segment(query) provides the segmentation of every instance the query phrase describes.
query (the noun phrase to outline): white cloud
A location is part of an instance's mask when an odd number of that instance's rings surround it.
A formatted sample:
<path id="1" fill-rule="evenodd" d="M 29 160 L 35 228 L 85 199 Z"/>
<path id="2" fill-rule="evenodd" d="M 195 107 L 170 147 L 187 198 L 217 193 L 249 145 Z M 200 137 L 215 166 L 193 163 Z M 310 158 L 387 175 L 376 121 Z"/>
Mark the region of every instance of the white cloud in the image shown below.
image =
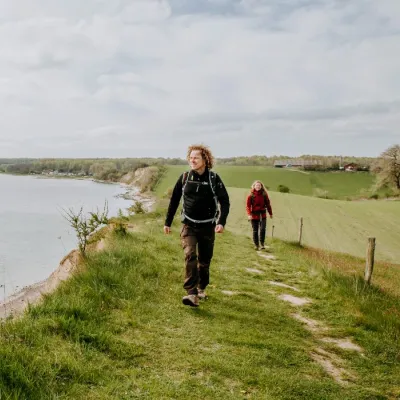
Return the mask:
<path id="1" fill-rule="evenodd" d="M 210 144 L 218 155 L 258 154 L 345 153 L 376 155 L 392 143 L 399 142 L 400 60 L 400 3 L 396 0 L 357 0 L 352 2 L 312 0 L 267 1 L 263 0 L 90 0 L 84 1 L 17 0 L 0 3 L 0 144 L 0 157 L 37 156 L 181 156 L 187 144 L 200 141 Z"/>

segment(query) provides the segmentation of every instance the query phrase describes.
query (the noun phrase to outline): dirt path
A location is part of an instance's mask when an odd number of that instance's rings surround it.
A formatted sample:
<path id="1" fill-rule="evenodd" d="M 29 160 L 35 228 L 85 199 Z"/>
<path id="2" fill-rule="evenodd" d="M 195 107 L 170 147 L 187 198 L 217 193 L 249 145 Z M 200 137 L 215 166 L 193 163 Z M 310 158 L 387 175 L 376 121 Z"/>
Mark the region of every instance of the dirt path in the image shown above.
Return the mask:
<path id="1" fill-rule="evenodd" d="M 330 328 L 322 322 L 310 319 L 301 314 L 301 308 L 304 306 L 309 306 L 313 304 L 315 300 L 308 298 L 297 297 L 290 293 L 279 293 L 269 290 L 268 292 L 275 295 L 281 300 L 289 303 L 297 311 L 290 315 L 302 324 L 313 336 L 317 344 L 310 350 L 310 357 L 324 369 L 326 373 L 332 377 L 336 382 L 344 386 L 357 380 L 357 376 L 348 370 L 345 360 L 332 351 L 322 348 L 322 344 L 331 344 L 343 350 L 356 352 L 363 356 L 363 349 L 352 341 L 350 337 L 337 339 L 329 336 Z M 279 277 L 278 281 L 271 280 L 267 282 L 271 287 L 289 289 L 294 292 L 299 293 L 301 289 L 283 282 L 282 274 L 276 273 Z M 277 259 L 274 257 L 268 257 L 259 251 L 258 255 L 269 263 L 267 265 L 272 265 L 271 261 Z M 291 278 L 290 274 L 286 274 L 284 278 Z M 252 270 L 253 273 L 259 270 Z M 255 265 L 260 266 L 256 262 Z M 251 269 L 247 268 L 248 272 Z"/>

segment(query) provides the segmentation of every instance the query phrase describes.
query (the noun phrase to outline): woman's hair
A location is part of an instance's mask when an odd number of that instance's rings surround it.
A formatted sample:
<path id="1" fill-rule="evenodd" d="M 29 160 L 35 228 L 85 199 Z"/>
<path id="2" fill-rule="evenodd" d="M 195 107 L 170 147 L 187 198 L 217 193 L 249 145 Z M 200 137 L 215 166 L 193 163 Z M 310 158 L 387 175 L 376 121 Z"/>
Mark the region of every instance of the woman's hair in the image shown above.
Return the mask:
<path id="1" fill-rule="evenodd" d="M 187 155 L 187 159 L 189 162 L 191 152 L 197 150 L 201 152 L 202 158 L 205 160 L 206 166 L 209 170 L 213 167 L 214 163 L 214 158 L 212 154 L 210 149 L 207 146 L 203 145 L 199 145 L 195 144 L 188 147 Z"/>
<path id="2" fill-rule="evenodd" d="M 266 189 L 264 185 L 260 180 L 256 180 L 256 182 L 255 180 L 251 186 L 251 189 L 252 191 L 255 190 L 255 185 L 258 183 L 262 184 L 261 185 L 261 191 L 265 193 L 266 193 Z"/>

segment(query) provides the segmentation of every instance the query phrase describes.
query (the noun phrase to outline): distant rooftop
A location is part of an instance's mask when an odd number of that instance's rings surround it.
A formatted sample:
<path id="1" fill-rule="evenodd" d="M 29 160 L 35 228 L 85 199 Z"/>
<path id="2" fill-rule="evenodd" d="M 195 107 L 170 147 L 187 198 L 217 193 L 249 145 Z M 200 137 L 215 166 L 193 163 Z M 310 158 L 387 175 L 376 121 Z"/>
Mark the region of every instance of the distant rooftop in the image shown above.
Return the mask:
<path id="1" fill-rule="evenodd" d="M 289 159 L 277 160 L 274 162 L 274 166 L 285 166 L 289 165 L 294 166 L 299 166 L 303 167 L 305 166 L 322 165 L 322 162 L 319 160 L 312 160 L 296 158 L 292 158 L 294 159 Z"/>

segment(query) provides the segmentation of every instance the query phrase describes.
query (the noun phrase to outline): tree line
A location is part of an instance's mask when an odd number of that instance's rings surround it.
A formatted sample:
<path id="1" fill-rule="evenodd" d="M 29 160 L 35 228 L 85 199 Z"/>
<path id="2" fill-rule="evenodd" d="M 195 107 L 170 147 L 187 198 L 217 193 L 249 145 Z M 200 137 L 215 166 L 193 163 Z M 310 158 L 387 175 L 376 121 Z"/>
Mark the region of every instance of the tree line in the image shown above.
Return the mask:
<path id="1" fill-rule="evenodd" d="M 25 175 L 29 174 L 34 175 L 43 174 L 75 176 L 90 176 L 95 179 L 109 181 L 118 181 L 124 175 L 130 172 L 135 172 L 138 168 L 142 168 L 154 165 L 162 165 L 161 159 L 130 159 L 125 159 L 35 159 L 31 160 L 21 159 L 14 159 L 10 162 L 4 159 L 0 159 L 0 172 Z"/>
<path id="2" fill-rule="evenodd" d="M 311 170 L 329 171 L 330 170 L 339 170 L 339 167 L 350 163 L 354 163 L 358 165 L 359 169 L 368 171 L 371 167 L 376 158 L 368 157 L 340 156 L 303 155 L 301 155 L 301 156 L 295 158 L 308 161 L 316 161 L 316 165 L 309 165 L 304 167 L 304 169 Z M 228 165 L 257 166 L 268 166 L 272 167 L 276 161 L 293 159 L 293 157 L 282 155 L 269 156 L 271 157 L 264 156 L 234 157 L 217 159 L 218 164 Z"/>
<path id="3" fill-rule="evenodd" d="M 68 174 L 82 176 L 91 176 L 97 180 L 118 181 L 122 176 L 139 168 L 151 166 L 176 165 L 185 165 L 187 160 L 180 158 L 133 158 L 111 159 L 104 158 L 86 159 L 60 159 L 0 158 L 0 172 L 16 174 L 43 174 L 56 173 L 61 175 Z M 360 169 L 369 170 L 377 176 L 377 187 L 390 187 L 400 192 L 400 145 L 394 145 L 386 149 L 378 158 L 366 157 L 337 156 L 303 155 L 297 158 L 308 160 L 315 160 L 319 162 L 314 169 L 326 170 L 339 169 L 339 165 L 344 165 L 348 163 L 356 163 Z M 282 155 L 269 157 L 260 155 L 247 156 L 224 158 L 217 158 L 217 163 L 221 165 L 248 166 L 273 166 L 275 161 L 292 158 Z"/>
<path id="4" fill-rule="evenodd" d="M 19 174 L 36 174 L 48 171 L 58 171 L 61 173 L 69 173 L 89 175 L 98 175 L 107 173 L 116 174 L 120 171 L 129 171 L 137 168 L 137 165 L 147 166 L 154 165 L 184 165 L 187 163 L 185 159 L 179 158 L 134 158 L 112 159 L 102 158 L 90 159 L 38 159 L 16 158 L 12 159 L 0 158 L 0 172 L 14 173 Z M 319 167 L 327 169 L 338 169 L 340 162 L 343 164 L 354 162 L 360 166 L 369 169 L 376 158 L 344 156 L 346 157 L 334 156 L 302 155 L 299 159 L 319 161 Z M 217 163 L 221 165 L 250 166 L 274 166 L 275 161 L 280 160 L 289 159 L 293 157 L 283 155 L 269 156 L 256 155 L 252 156 L 244 156 L 224 158 L 217 158 Z"/>

